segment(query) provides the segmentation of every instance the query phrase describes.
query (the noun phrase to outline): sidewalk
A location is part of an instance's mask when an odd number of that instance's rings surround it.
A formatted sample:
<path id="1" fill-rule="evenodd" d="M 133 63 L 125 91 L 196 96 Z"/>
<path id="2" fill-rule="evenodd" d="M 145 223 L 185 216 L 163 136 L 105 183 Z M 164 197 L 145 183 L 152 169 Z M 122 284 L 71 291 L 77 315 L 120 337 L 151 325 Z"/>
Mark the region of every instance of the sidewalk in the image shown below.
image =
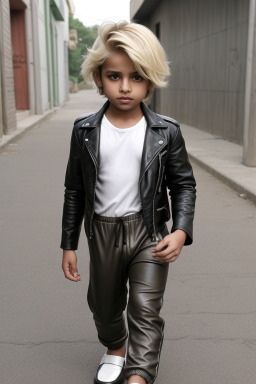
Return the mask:
<path id="1" fill-rule="evenodd" d="M 242 164 L 242 146 L 226 141 L 221 138 L 181 123 L 182 132 L 186 142 L 188 153 L 192 161 L 193 161 L 211 173 L 216 177 L 231 187 L 239 193 L 241 197 L 248 199 L 256 204 L 256 167 L 247 167 Z M 57 111 L 56 109 L 43 115 L 34 115 L 17 122 L 18 130 L 9 135 L 5 135 L 0 142 L 0 150 L 5 146 L 29 129 L 34 127 L 40 124 Z M 70 100 L 79 98 L 79 94 L 70 94 Z M 102 103 L 105 101 L 102 98 Z"/>
<path id="2" fill-rule="evenodd" d="M 54 114 L 55 114 L 58 109 L 58 107 L 56 107 L 42 114 L 31 115 L 19 120 L 18 118 L 17 121 L 17 129 L 11 132 L 7 135 L 3 135 L 3 136 L 0 140 L 0 150 L 15 140 L 23 134 L 30 129 L 38 126 L 44 122 Z"/>
<path id="3" fill-rule="evenodd" d="M 224 140 L 217 136 L 212 135 L 195 128 L 182 124 L 181 127 L 183 135 L 185 139 L 188 152 L 191 159 L 192 160 L 238 192 L 241 197 L 249 199 L 256 204 L 256 167 L 247 167 L 242 164 L 242 146 Z"/>

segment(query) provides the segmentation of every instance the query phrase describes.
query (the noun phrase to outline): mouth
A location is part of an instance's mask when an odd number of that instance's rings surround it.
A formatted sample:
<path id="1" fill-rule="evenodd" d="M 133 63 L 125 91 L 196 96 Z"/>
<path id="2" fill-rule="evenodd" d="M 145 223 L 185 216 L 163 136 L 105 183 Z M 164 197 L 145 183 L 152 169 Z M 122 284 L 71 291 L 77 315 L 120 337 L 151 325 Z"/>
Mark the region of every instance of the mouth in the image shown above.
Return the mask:
<path id="1" fill-rule="evenodd" d="M 127 102 L 132 101 L 132 98 L 126 97 L 121 97 L 117 99 L 120 100 L 122 102 Z"/>

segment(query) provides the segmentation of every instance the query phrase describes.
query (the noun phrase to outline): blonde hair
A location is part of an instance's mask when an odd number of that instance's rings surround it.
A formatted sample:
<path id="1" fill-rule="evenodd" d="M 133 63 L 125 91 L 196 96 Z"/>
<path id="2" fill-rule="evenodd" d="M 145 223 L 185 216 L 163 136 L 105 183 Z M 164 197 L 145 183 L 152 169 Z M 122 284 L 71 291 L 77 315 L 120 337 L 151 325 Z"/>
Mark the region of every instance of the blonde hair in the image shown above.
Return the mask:
<path id="1" fill-rule="evenodd" d="M 98 36 L 91 49 L 88 50 L 88 54 L 84 57 L 84 61 L 81 67 L 81 73 L 86 81 L 91 81 L 100 70 L 100 68 L 113 50 L 122 50 L 128 55 L 133 62 L 138 73 L 144 78 L 150 81 L 150 92 L 156 87 L 163 87 L 167 86 L 167 78 L 170 74 L 170 71 L 165 52 L 157 38 L 148 28 L 142 25 L 134 23 L 130 23 L 122 21 L 117 23 L 111 22 L 105 22 L 98 28 Z"/>

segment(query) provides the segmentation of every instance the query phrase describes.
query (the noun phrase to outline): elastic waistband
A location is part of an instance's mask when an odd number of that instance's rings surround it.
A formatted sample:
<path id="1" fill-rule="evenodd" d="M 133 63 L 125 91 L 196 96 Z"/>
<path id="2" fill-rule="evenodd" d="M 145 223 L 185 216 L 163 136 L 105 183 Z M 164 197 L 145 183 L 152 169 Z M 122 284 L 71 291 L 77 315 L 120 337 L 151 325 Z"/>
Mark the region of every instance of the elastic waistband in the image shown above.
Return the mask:
<path id="1" fill-rule="evenodd" d="M 117 223 L 121 221 L 126 222 L 128 222 L 138 220 L 142 218 L 142 211 L 139 212 L 134 214 L 132 214 L 120 217 L 109 217 L 101 216 L 95 213 L 93 217 L 98 221 L 110 223 Z"/>

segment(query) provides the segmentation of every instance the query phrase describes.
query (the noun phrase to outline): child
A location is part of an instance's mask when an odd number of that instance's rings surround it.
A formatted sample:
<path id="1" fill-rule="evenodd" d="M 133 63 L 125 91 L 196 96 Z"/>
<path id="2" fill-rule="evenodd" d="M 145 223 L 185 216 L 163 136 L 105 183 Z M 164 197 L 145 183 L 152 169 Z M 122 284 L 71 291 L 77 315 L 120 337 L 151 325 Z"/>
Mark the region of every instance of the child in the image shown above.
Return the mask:
<path id="1" fill-rule="evenodd" d="M 165 86 L 169 70 L 164 51 L 154 34 L 144 26 L 133 23 L 104 23 L 99 29 L 99 35 L 82 66 L 82 73 L 86 79 L 93 77 L 100 93 L 108 99 L 100 111 L 78 118 L 75 122 L 72 135 L 70 153 L 66 174 L 61 247 L 63 251 L 62 268 L 67 279 L 80 281 L 77 265 L 76 251 L 83 217 L 90 253 L 90 279 L 88 291 L 88 303 L 92 312 L 100 341 L 107 349 L 94 377 L 94 384 L 121 384 L 127 379 L 128 384 L 140 384 L 153 383 L 157 375 L 163 336 L 164 320 L 159 316 L 166 284 L 169 263 L 177 259 L 183 247 L 192 243 L 192 228 L 195 200 L 195 182 L 178 123 L 172 119 L 152 112 L 142 101 L 148 99 L 155 87 Z M 170 217 L 167 187 L 171 198 L 173 226 L 169 234 L 166 224 Z M 127 282 L 129 282 L 129 298 L 127 307 L 128 335 L 123 314 L 127 303 Z M 127 350 L 125 344 L 128 337 Z"/>

